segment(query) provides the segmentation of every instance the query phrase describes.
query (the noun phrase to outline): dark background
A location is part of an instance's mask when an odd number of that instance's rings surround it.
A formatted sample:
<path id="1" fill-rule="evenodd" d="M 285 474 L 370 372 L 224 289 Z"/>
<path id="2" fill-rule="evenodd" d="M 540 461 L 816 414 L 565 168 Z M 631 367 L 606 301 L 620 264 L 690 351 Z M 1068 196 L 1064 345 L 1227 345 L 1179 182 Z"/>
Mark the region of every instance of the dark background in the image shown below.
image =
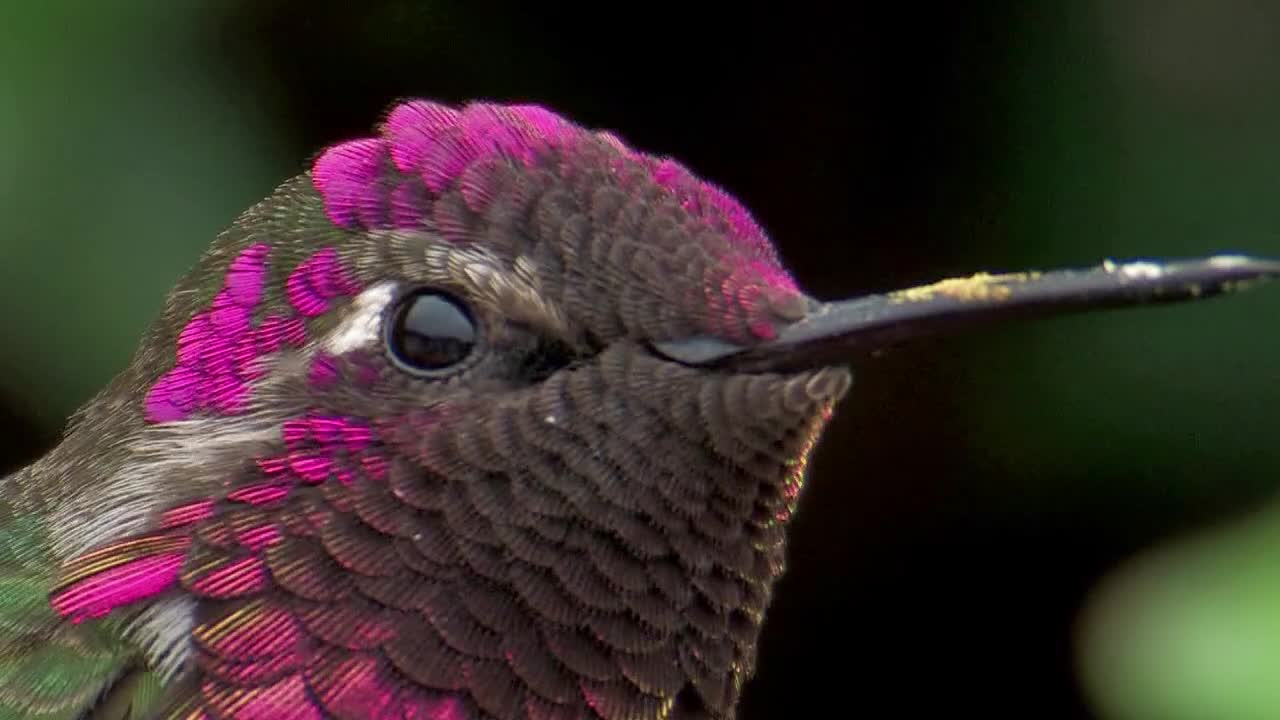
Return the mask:
<path id="1" fill-rule="evenodd" d="M 330 142 L 364 134 L 398 97 L 540 101 L 587 125 L 614 129 L 634 147 L 674 156 L 738 195 L 768 230 L 800 283 L 823 299 L 884 290 L 970 273 L 1231 251 L 1280 255 L 1280 11 L 1274 3 L 1206 0 L 951 4 L 681 4 L 247 0 L 206 4 L 147 1 L 92 4 L 66 1 L 0 11 L 0 305 L 0 428 L 0 469 L 26 462 L 55 443 L 63 418 L 123 365 L 166 289 L 219 230 Z M 1280 482 L 1278 288 L 1218 301 L 1022 324 L 897 349 L 858 366 L 855 385 L 818 449 L 791 543 L 791 571 L 779 586 L 742 718 L 973 714 L 979 717 L 1280 718 L 1280 521 L 1270 503 Z"/>

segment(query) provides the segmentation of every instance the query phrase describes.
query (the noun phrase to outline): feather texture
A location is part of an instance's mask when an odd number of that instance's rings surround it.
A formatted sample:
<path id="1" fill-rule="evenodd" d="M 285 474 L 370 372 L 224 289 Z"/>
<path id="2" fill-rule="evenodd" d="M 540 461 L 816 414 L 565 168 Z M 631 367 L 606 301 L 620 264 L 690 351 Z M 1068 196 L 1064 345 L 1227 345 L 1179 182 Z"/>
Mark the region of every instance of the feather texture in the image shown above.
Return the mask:
<path id="1" fill-rule="evenodd" d="M 680 366 L 649 351 L 654 341 L 702 333 L 745 344 L 766 341 L 808 307 L 760 228 L 736 200 L 674 161 L 637 152 L 612 134 L 586 130 L 542 108 L 476 103 L 458 109 L 418 100 L 393 109 L 376 136 L 337 144 L 224 232 L 170 297 L 130 368 L 81 413 L 65 444 L 32 469 L 23 499 L 50 542 L 31 559 L 32 632 L 93 648 L 76 666 L 75 691 L 59 706 L 69 718 L 91 707 L 185 718 L 432 718 L 436 720 L 632 720 L 729 719 L 754 668 L 756 643 L 773 584 L 784 569 L 785 525 L 797 502 L 808 454 L 850 379 L 846 369 L 741 376 Z M 397 303 L 421 287 L 460 298 L 477 324 L 474 353 L 444 373 L 417 375 L 392 359 L 382 337 Z M 0 661 L 0 709 L 12 687 L 14 708 L 38 709 L 57 675 L 6 681 Z M 13 649 L 15 672 L 39 672 L 54 663 Z"/>

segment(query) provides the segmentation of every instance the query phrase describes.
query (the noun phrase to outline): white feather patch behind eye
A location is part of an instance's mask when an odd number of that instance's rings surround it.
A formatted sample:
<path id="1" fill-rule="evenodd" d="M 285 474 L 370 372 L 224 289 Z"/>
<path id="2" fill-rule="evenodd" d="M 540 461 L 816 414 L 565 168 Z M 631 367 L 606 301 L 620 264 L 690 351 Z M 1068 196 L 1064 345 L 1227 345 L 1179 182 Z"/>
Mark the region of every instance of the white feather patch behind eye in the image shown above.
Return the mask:
<path id="1" fill-rule="evenodd" d="M 373 285 L 362 292 L 353 300 L 350 310 L 340 324 L 324 337 L 321 344 L 327 353 L 338 355 L 379 342 L 381 337 L 383 313 L 392 300 L 395 286 L 395 282 L 384 282 Z"/>

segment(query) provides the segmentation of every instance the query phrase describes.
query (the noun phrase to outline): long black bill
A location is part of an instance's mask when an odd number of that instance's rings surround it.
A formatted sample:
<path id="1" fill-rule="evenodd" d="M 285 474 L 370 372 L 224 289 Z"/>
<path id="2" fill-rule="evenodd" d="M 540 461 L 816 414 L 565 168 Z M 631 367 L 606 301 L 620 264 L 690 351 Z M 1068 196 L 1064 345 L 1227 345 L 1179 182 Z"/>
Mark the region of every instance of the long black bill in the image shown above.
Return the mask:
<path id="1" fill-rule="evenodd" d="M 979 274 L 889 293 L 818 305 L 807 316 L 782 330 L 776 339 L 746 348 L 706 336 L 656 344 L 656 349 L 669 358 L 687 364 L 745 371 L 790 371 L 846 363 L 859 356 L 916 338 L 939 335 L 1001 320 L 1119 307 L 1200 299 L 1243 289 L 1280 275 L 1280 261 L 1238 256 L 1217 256 L 1200 259 L 1162 263 L 1145 261 L 1122 263 L 1107 262 L 1095 268 L 995 275 Z"/>

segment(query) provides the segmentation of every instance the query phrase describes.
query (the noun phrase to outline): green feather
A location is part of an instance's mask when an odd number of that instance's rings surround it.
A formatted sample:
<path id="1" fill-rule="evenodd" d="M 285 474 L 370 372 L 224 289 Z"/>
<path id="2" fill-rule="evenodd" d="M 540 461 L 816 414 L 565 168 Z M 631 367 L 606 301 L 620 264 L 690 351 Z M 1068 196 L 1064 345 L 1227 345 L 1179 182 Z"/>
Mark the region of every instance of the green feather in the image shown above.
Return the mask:
<path id="1" fill-rule="evenodd" d="M 61 620 L 47 602 L 57 562 L 48 551 L 48 536 L 39 518 L 17 514 L 9 503 L 0 503 L 0 720 L 69 720 L 82 717 L 124 719 L 142 718 L 155 704 L 160 690 L 156 676 L 140 666 L 140 654 L 125 641 L 116 621 L 89 622 L 76 625 Z"/>

